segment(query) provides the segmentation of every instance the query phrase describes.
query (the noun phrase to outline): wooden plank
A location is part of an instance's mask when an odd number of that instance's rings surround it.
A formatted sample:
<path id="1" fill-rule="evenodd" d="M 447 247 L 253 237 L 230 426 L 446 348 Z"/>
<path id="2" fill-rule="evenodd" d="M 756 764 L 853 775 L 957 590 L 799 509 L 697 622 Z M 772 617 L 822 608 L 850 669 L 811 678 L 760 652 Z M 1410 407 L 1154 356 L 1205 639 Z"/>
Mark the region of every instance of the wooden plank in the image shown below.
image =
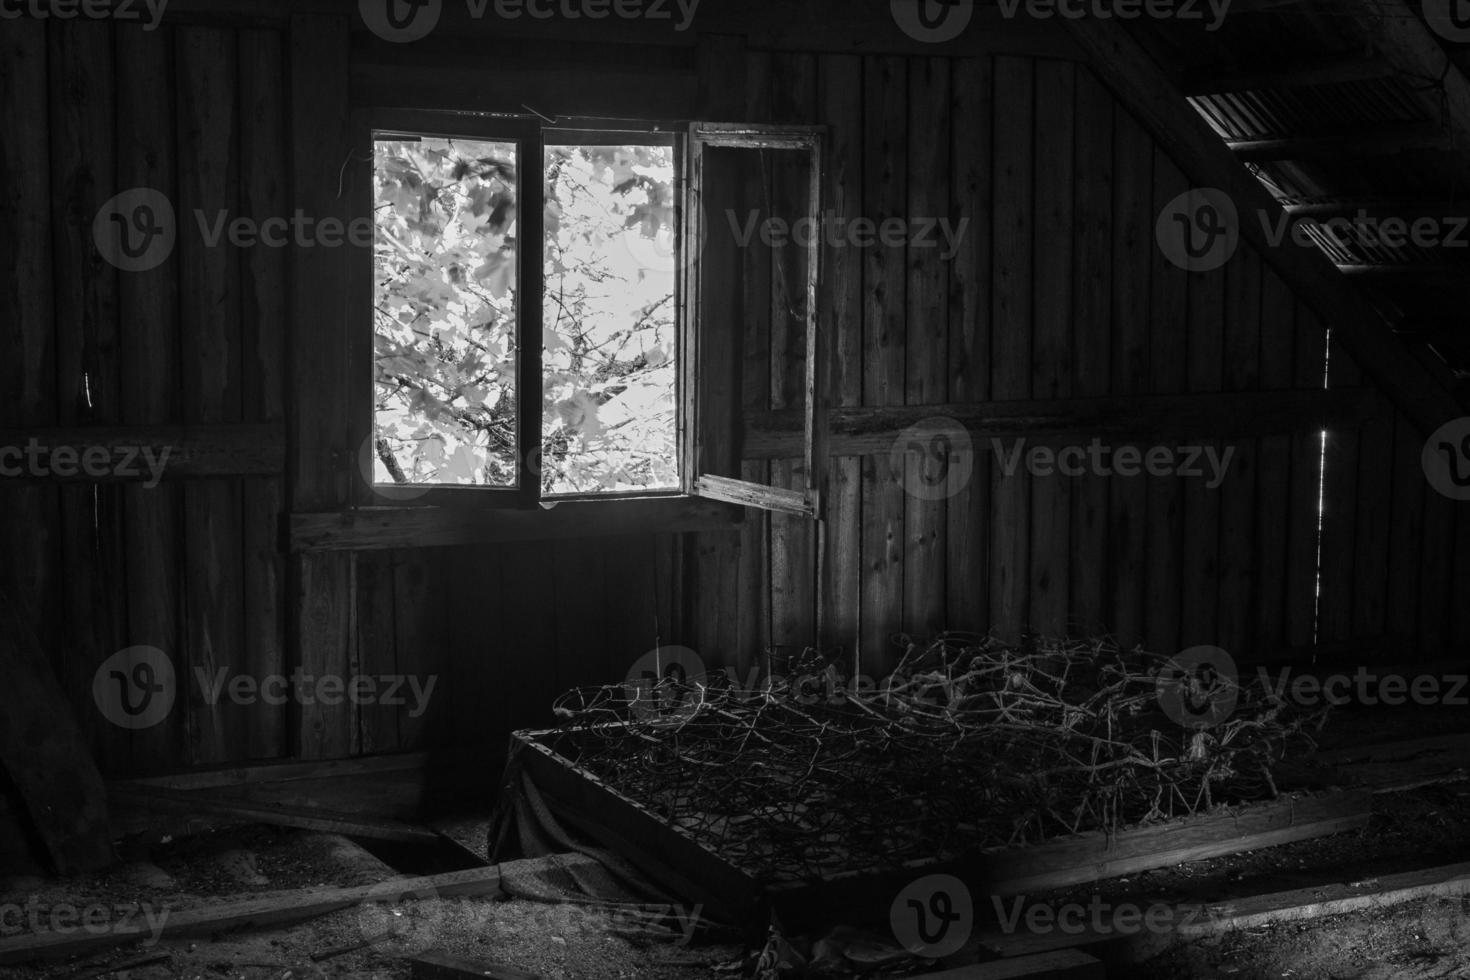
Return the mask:
<path id="1" fill-rule="evenodd" d="M 295 397 L 288 424 L 293 452 L 289 460 L 293 511 L 334 510 L 349 504 L 349 476 L 357 459 L 343 415 L 358 405 L 350 373 L 352 344 L 351 251 L 344 249 L 295 249 L 290 276 L 290 385 Z M 287 124 L 289 128 L 291 206 L 317 218 L 346 220 L 350 212 L 349 195 L 367 192 L 350 180 L 343 186 L 343 168 L 353 145 L 348 116 L 349 41 L 347 17 L 310 14 L 292 16 L 286 59 L 288 69 Z M 294 648 L 287 658 L 313 675 L 351 673 L 354 559 L 350 554 L 301 555 L 290 564 L 294 618 L 290 626 Z M 355 718 L 344 705 L 325 712 L 320 704 L 296 706 L 291 723 L 291 744 L 296 754 L 311 757 L 343 756 L 352 750 Z M 362 167 L 351 168 L 351 177 L 361 174 Z"/>
<path id="2" fill-rule="evenodd" d="M 988 881 L 996 882 L 991 894 L 1004 895 L 1026 894 L 1123 875 L 1339 833 L 1367 826 L 1373 805 L 1370 793 L 1355 790 L 1301 798 L 1284 797 L 1275 801 L 1186 818 L 1146 828 L 1120 832 L 1109 841 L 1105 834 L 1087 834 L 1074 839 L 996 854 L 983 859 Z"/>
<path id="3" fill-rule="evenodd" d="M 1025 978 L 1044 978 L 1048 980 L 1106 980 L 1106 971 L 1102 962 L 1094 957 L 1073 949 L 1055 951 L 1008 957 L 1000 960 L 957 967 L 913 976 L 911 980 L 1021 980 Z"/>
<path id="4" fill-rule="evenodd" d="M 1181 166 L 1195 185 L 1219 188 L 1243 214 L 1280 215 L 1280 207 L 1252 173 L 1241 167 L 1210 128 L 1120 23 L 1089 18 L 1065 23 L 1075 40 L 1088 51 L 1090 62 L 1099 75 Z M 1345 283 L 1328 258 L 1316 249 L 1272 248 L 1266 230 L 1272 222 L 1241 221 L 1241 240 L 1260 250 L 1263 258 L 1323 320 L 1372 378 L 1425 433 L 1464 413 L 1457 402 L 1388 330 L 1359 292 Z"/>
<path id="5" fill-rule="evenodd" d="M 1288 550 L 1290 518 L 1290 483 L 1292 471 L 1292 438 L 1288 435 L 1265 435 L 1260 441 L 1256 491 L 1254 551 L 1255 592 L 1252 607 L 1260 641 L 1267 649 L 1279 649 L 1288 645 L 1286 619 Z M 1264 269 L 1261 282 L 1260 357 L 1260 385 L 1267 390 L 1283 390 L 1292 387 L 1295 332 L 1295 306 L 1293 298 L 1276 273 Z"/>
<path id="6" fill-rule="evenodd" d="M 37 835 L 45 843 L 56 871 L 64 875 L 100 869 L 111 862 L 107 802 L 101 777 L 73 711 L 44 651 L 21 612 L 7 595 L 0 591 L 0 665 L 7 679 L 7 708 L 0 716 L 0 761 L 23 800 Z"/>
<path id="7" fill-rule="evenodd" d="M 1251 436 L 1317 430 L 1326 425 L 1353 429 L 1368 419 L 1386 415 L 1391 410 L 1386 400 L 1369 388 L 1351 387 L 1332 391 L 1292 390 L 1261 392 L 1216 392 L 1164 395 L 1121 395 L 1044 400 L 1017 399 L 977 403 L 835 410 L 831 417 L 833 452 L 871 452 L 929 416 L 942 416 L 967 429 L 976 440 L 1028 438 L 1028 445 L 1060 446 L 1087 436 L 1117 441 L 1188 439 L 1239 439 Z M 771 456 L 796 451 L 798 419 L 788 413 L 774 413 L 751 420 L 745 444 L 754 453 Z M 991 444 L 979 445 L 981 453 L 992 450 Z"/>
<path id="8" fill-rule="evenodd" d="M 49 55 L 50 169 L 52 176 L 52 283 L 54 298 L 55 383 L 59 420 L 64 426 L 116 422 L 119 412 L 118 271 L 99 256 L 93 221 L 115 192 L 116 112 L 112 83 L 114 59 L 110 24 L 93 22 L 52 22 L 48 28 Z M 69 485 L 60 489 L 59 537 L 64 607 L 56 656 L 59 675 L 73 705 L 87 704 L 95 671 L 123 642 L 123 591 L 116 586 L 123 579 L 124 555 L 117 491 Z M 76 719 L 95 748 L 99 765 L 112 770 L 126 761 L 126 743 L 110 740 L 111 727 L 98 713 L 85 712 Z"/>
<path id="9" fill-rule="evenodd" d="M 905 169 L 907 184 L 907 215 L 910 221 L 933 222 L 950 216 L 949 169 L 951 164 L 950 61 L 946 58 L 911 59 L 907 79 L 909 134 L 924 134 L 922 139 L 909 138 Z M 947 397 L 949 374 L 947 368 L 950 261 L 943 256 L 943 238 L 936 234 L 930 247 L 909 246 L 907 260 L 904 404 L 925 405 Z M 910 493 L 905 496 L 903 552 L 903 630 L 913 635 L 931 635 L 946 628 L 947 501 L 943 495 Z M 942 461 L 910 451 L 904 457 L 906 487 L 922 486 L 924 472 Z M 944 461 L 947 466 L 961 465 L 956 461 Z"/>
<path id="10" fill-rule="evenodd" d="M 483 980 L 540 980 L 540 975 L 498 963 L 472 959 L 438 950 L 429 950 L 409 958 L 411 976 L 416 980 Z"/>
<path id="11" fill-rule="evenodd" d="M 123 377 L 121 422 L 128 426 L 159 426 L 179 420 L 180 337 L 177 256 L 170 256 L 158 268 L 121 275 L 119 296 L 122 373 Z M 133 485 L 122 488 L 127 594 L 128 645 L 176 651 L 182 650 L 180 537 L 181 491 L 173 485 Z M 172 198 L 175 194 L 173 45 L 139 31 L 121 30 L 114 36 L 118 60 L 129 68 L 117 74 L 118 131 L 132 135 L 118 146 L 118 182 L 121 187 L 151 187 Z M 164 723 L 128 734 L 130 771 L 175 766 L 182 762 L 180 748 L 186 741 L 183 712 L 173 712 Z M 58 442 L 75 445 L 93 445 L 94 433 L 79 432 Z M 164 479 L 177 474 L 178 450 L 174 447 L 163 470 Z M 277 435 L 281 453 L 277 470 L 284 468 L 284 433 Z M 128 445 L 144 445 L 143 439 L 125 439 Z M 159 443 L 173 447 L 176 440 L 167 437 Z"/>
<path id="12" fill-rule="evenodd" d="M 370 778 L 395 773 L 421 771 L 429 765 L 430 755 L 420 752 L 405 752 L 374 756 L 363 756 L 341 760 L 276 762 L 247 766 L 234 766 L 194 769 L 139 777 L 121 782 L 125 784 L 183 790 L 240 787 L 263 784 L 359 777 Z"/>
<path id="13" fill-rule="evenodd" d="M 281 31 L 247 30 L 239 33 L 241 212 L 261 220 L 288 213 L 284 40 Z M 284 446 L 274 478 L 245 481 L 242 490 L 244 646 L 247 670 L 258 678 L 284 672 L 286 660 L 285 560 L 282 554 L 279 515 L 286 507 Z M 241 294 L 243 418 L 248 422 L 278 426 L 284 434 L 287 374 L 286 327 L 289 316 L 288 259 L 282 249 L 256 248 L 242 250 L 240 257 Z M 288 717 L 286 706 L 257 704 L 246 721 L 249 757 L 270 758 L 286 752 Z"/>
<path id="14" fill-rule="evenodd" d="M 432 831 L 394 821 L 370 818 L 356 813 L 341 813 L 312 807 L 273 805 L 215 796 L 208 791 L 182 791 L 130 783 L 113 783 L 106 790 L 112 808 L 124 814 L 130 809 L 192 815 L 221 817 L 235 823 L 254 823 L 314 830 L 379 840 L 423 844 L 437 843 L 441 838 Z"/>
<path id="15" fill-rule="evenodd" d="M 394 625 L 395 669 L 405 675 L 422 677 L 425 685 L 430 677 L 440 677 L 439 684 L 445 684 L 451 662 L 452 622 L 450 611 L 462 602 L 461 591 L 474 585 L 452 579 L 447 584 L 439 572 L 439 555 L 410 551 L 394 553 L 392 567 L 395 608 Z M 398 716 L 398 745 L 403 750 L 415 750 L 444 744 L 451 725 L 446 697 L 432 698 L 425 711 L 416 714 L 405 711 Z M 467 648 L 464 655 L 490 659 L 505 671 L 507 685 L 514 689 L 517 663 L 496 633 Z M 508 585 L 502 600 L 509 609 L 522 594 Z M 512 617 L 508 624 L 513 632 L 519 617 Z M 548 608 L 543 595 L 537 608 Z M 469 601 L 480 602 L 479 597 L 468 597 Z"/>
<path id="16" fill-rule="evenodd" d="M 1171 651 L 1179 648 L 1182 624 L 1183 500 L 1179 481 L 1169 478 L 1150 478 L 1147 482 L 1147 512 L 1145 554 L 1145 612 L 1143 637 L 1150 650 Z M 1155 244 L 1149 251 L 1151 266 L 1148 351 L 1149 359 L 1149 390 L 1161 394 L 1177 393 L 1187 389 L 1185 377 L 1189 276 L 1171 263 Z M 1156 143 L 1153 164 L 1153 201 L 1150 213 L 1156 215 L 1188 187 L 1185 177 Z M 1106 72 L 1098 71 L 1105 82 L 1109 80 Z"/>
<path id="17" fill-rule="evenodd" d="M 285 465 L 285 430 L 278 424 L 246 424 L 231 422 L 205 422 L 180 425 L 162 421 L 121 425 L 79 425 L 0 429 L 0 445 L 16 447 L 23 454 L 5 458 L 5 466 L 19 468 L 17 475 L 6 480 L 87 483 L 112 482 L 142 483 L 150 491 L 164 480 L 280 475 Z M 53 451 L 70 447 L 77 459 L 53 459 Z M 140 296 L 125 291 L 129 305 L 145 302 Z M 133 283 L 133 277 L 156 273 L 130 273 L 124 282 Z M 161 355 L 159 362 L 166 369 L 171 362 Z M 87 459 L 87 452 L 95 450 L 94 459 Z M 101 452 L 109 454 L 104 462 Z"/>
<path id="18" fill-rule="evenodd" d="M 955 222 L 968 220 L 968 233 L 961 238 L 951 266 L 949 298 L 949 385 L 947 399 L 955 403 L 984 401 L 990 397 L 991 289 L 991 135 L 993 70 L 990 59 L 963 59 L 953 65 L 951 97 L 950 210 Z M 989 590 L 990 502 L 991 476 L 989 455 L 972 443 L 970 450 L 971 476 L 949 500 L 946 512 L 946 618 L 952 627 L 983 632 L 990 624 Z"/>
<path id="19" fill-rule="evenodd" d="M 221 670 L 240 671 L 243 667 L 242 495 L 238 483 L 211 480 L 184 489 L 185 591 L 185 645 L 178 662 L 181 673 L 198 670 L 211 677 Z M 183 214 L 233 212 L 238 205 L 237 58 L 233 32 L 190 28 L 177 33 L 179 182 L 178 211 Z M 183 377 L 181 387 L 185 417 L 203 423 L 216 424 L 241 422 L 241 326 L 239 268 L 235 252 L 187 235 L 180 238 Z M 221 700 L 212 705 L 204 700 L 199 686 L 189 685 L 185 704 L 190 732 L 185 757 L 197 765 L 237 758 L 247 748 L 249 707 Z"/>
<path id="20" fill-rule="evenodd" d="M 395 590 L 395 552 L 380 552 L 359 556 L 357 562 L 355 660 L 362 676 L 376 678 L 400 676 L 407 672 L 399 670 L 397 606 Z M 362 705 L 358 713 L 358 748 L 363 753 L 396 752 L 401 746 L 399 731 L 400 714 L 408 714 L 403 705 L 375 703 Z M 456 622 L 479 621 L 478 617 L 460 617 Z M 466 692 L 472 695 L 478 693 L 473 686 L 466 686 Z M 471 705 L 470 717 L 478 714 Z M 457 694 L 460 688 L 456 684 L 452 689 Z"/>
<path id="21" fill-rule="evenodd" d="M 827 603 L 826 634 L 819 640 L 826 650 L 844 649 L 856 672 L 862 588 L 861 459 L 853 456 L 835 457 L 830 462 L 823 566 L 826 578 L 818 586 Z M 859 56 L 825 56 L 818 62 L 818 87 L 821 116 L 829 132 L 826 210 L 845 219 L 861 214 L 863 187 L 863 62 Z M 835 375 L 832 380 L 834 406 L 859 406 L 863 399 L 863 261 L 856 249 L 831 247 L 822 258 L 824 274 L 822 308 L 831 326 L 835 348 Z"/>
<path id="22" fill-rule="evenodd" d="M 1220 644 L 1218 598 L 1220 569 L 1220 496 L 1218 490 L 1207 487 L 1202 480 L 1169 479 L 1182 484 L 1183 546 L 1180 566 L 1182 591 L 1180 645 Z M 1188 390 L 1197 394 L 1222 390 L 1225 319 L 1225 270 L 1209 272 L 1189 273 L 1187 316 L 1185 381 Z M 1235 262 L 1245 262 L 1244 256 L 1236 255 Z"/>
<path id="23" fill-rule="evenodd" d="M 991 395 L 996 401 L 1031 398 L 1034 273 L 1033 258 L 1035 213 L 1033 192 L 1036 164 L 1034 155 L 1035 93 L 1032 61 L 1003 57 L 996 59 L 994 80 L 993 195 Z M 990 624 L 997 636 L 1014 640 L 1029 624 L 1030 477 L 1023 468 L 1007 475 L 998 464 L 993 469 L 990 569 Z"/>
<path id="24" fill-rule="evenodd" d="M 1287 564 L 1287 636 L 1290 647 L 1305 646 L 1315 642 L 1317 626 L 1320 503 L 1322 472 L 1322 430 L 1327 426 L 1319 426 L 1317 430 L 1294 435 L 1292 445 Z M 1326 386 L 1325 356 L 1326 346 L 1325 330 L 1312 312 L 1299 301 L 1296 305 L 1293 381 L 1297 389 L 1322 391 Z"/>
<path id="25" fill-rule="evenodd" d="M 1354 429 L 1334 428 L 1328 431 L 1323 490 L 1318 638 L 1323 642 L 1347 640 L 1353 636 L 1354 575 L 1359 433 Z M 1362 376 L 1354 360 L 1342 347 L 1333 334 L 1328 383 L 1333 387 L 1359 384 Z"/>
<path id="26" fill-rule="evenodd" d="M 1220 452 L 1234 451 L 1222 483 L 1213 493 L 1219 506 L 1219 543 L 1217 633 L 1214 643 L 1227 650 L 1259 649 L 1260 635 L 1253 613 L 1257 559 L 1256 517 L 1259 507 L 1257 487 L 1259 448 L 1256 439 L 1247 438 L 1225 442 Z M 1262 262 L 1250 251 L 1238 255 L 1226 268 L 1223 350 L 1223 388 L 1230 391 L 1253 391 L 1261 387 L 1262 307 Z"/>
<path id="27" fill-rule="evenodd" d="M 1073 282 L 1075 259 L 1074 169 L 1075 69 L 1069 62 L 1040 61 L 1035 68 L 1035 105 L 1034 248 L 1040 259 L 1033 264 L 1033 332 L 1031 354 L 1031 398 L 1069 399 L 1074 391 L 1075 357 Z M 1029 580 L 1029 626 L 1037 632 L 1062 637 L 1071 633 L 1070 572 L 1080 559 L 1095 561 L 1098 556 L 1074 556 L 1071 537 L 1071 479 L 1055 472 L 1047 476 L 1032 475 Z"/>
<path id="28" fill-rule="evenodd" d="M 290 924 L 367 903 L 421 899 L 490 896 L 500 892 L 500 870 L 497 866 L 416 878 L 402 878 L 370 885 L 347 888 L 315 888 L 261 893 L 242 899 L 208 906 L 172 911 L 165 922 L 145 923 L 141 916 L 103 931 L 48 933 L 0 939 L 0 965 L 74 956 L 148 940 L 206 937 L 237 930 L 254 929 Z"/>
<path id="29" fill-rule="evenodd" d="M 1451 555 L 1455 545 L 1454 520 L 1456 511 L 1464 512 L 1464 505 L 1436 492 L 1425 494 L 1423 536 L 1421 548 L 1420 583 L 1420 600 L 1417 635 L 1417 651 L 1421 657 L 1435 657 L 1443 654 L 1448 637 L 1450 610 L 1465 603 L 1466 596 L 1451 594 Z"/>
<path id="30" fill-rule="evenodd" d="M 1461 863 L 1414 871 L 1386 875 L 1364 881 L 1303 888 L 1207 906 L 1207 914 L 1179 927 L 1178 935 L 1191 939 L 1288 922 L 1297 922 L 1367 910 L 1383 910 L 1409 902 L 1435 897 L 1455 898 L 1470 895 L 1470 863 Z"/>
<path id="31" fill-rule="evenodd" d="M 1074 215 L 1076 242 L 1072 274 L 1073 304 L 1071 394 L 1075 396 L 1103 396 L 1111 393 L 1112 313 L 1114 226 L 1114 99 L 1086 68 L 1075 73 L 1075 101 L 1072 167 L 1075 178 Z M 1089 472 L 1073 481 L 1070 549 L 1074 556 L 1068 563 L 1070 574 L 1068 612 L 1071 631 L 1078 635 L 1096 636 L 1118 632 L 1109 595 L 1110 580 L 1117 570 L 1108 553 L 1110 490 L 1125 483 L 1140 483 L 1137 479 L 1110 480 L 1100 474 Z"/>
<path id="32" fill-rule="evenodd" d="M 861 515 L 862 588 L 859 662 L 863 672 L 880 677 L 895 657 L 890 636 L 902 627 L 905 527 L 902 465 L 892 460 L 891 444 L 864 457 L 862 464 Z M 906 210 L 908 109 L 905 61 L 897 58 L 864 57 L 863 214 L 876 222 L 904 216 Z M 872 407 L 898 406 L 905 402 L 906 278 L 904 256 L 876 246 L 864 252 L 863 289 L 863 404 Z"/>
<path id="33" fill-rule="evenodd" d="M 0 37 L 0 128 L 7 136 L 0 144 L 0 220 L 8 232 L 0 238 L 0 343 L 8 356 L 0 359 L 0 389 L 8 394 L 0 414 L 8 425 L 56 425 L 57 417 L 55 300 L 53 295 L 50 121 L 48 113 L 36 111 L 36 93 L 48 92 L 46 22 L 29 20 L 9 22 Z M 12 596 L 45 649 L 58 649 L 61 623 L 58 492 L 55 488 L 7 485 L 0 498 L 7 519 L 0 521 L 0 548 L 11 559 L 0 565 L 0 588 Z"/>
<path id="34" fill-rule="evenodd" d="M 769 518 L 770 606 L 770 644 L 803 647 L 816 644 L 817 523 L 803 515 L 772 513 Z M 794 244 L 772 250 L 774 288 L 770 296 L 770 407 L 777 410 L 792 408 L 805 412 L 807 397 L 804 385 L 811 351 L 807 350 L 805 285 L 810 264 L 807 248 Z M 771 84 L 774 122 L 787 124 L 810 124 L 816 119 L 817 80 L 815 55 L 780 53 L 772 59 Z M 822 203 L 810 201 L 810 158 L 801 153 L 804 164 L 798 164 L 790 151 L 765 154 L 770 161 L 772 216 L 793 222 Z M 807 476 L 804 465 L 794 459 L 771 463 L 771 485 L 797 492 L 804 491 Z"/>
<path id="35" fill-rule="evenodd" d="M 1385 621 L 1399 637 L 1398 645 L 1405 655 L 1413 649 L 1418 616 L 1422 546 L 1424 530 L 1424 502 L 1435 492 L 1424 479 L 1421 457 L 1424 440 L 1409 420 L 1400 413 L 1395 413 L 1390 511 L 1391 519 L 1390 547 L 1386 560 L 1387 584 L 1385 595 Z"/>
<path id="36" fill-rule="evenodd" d="M 1150 390 L 1149 335 L 1152 257 L 1156 248 L 1153 229 L 1153 149 L 1151 140 L 1131 115 L 1115 107 L 1112 112 L 1114 173 L 1112 216 L 1111 392 L 1118 395 L 1133 395 Z M 1110 606 L 1114 630 L 1121 645 L 1130 648 L 1144 639 L 1148 481 L 1137 478 L 1109 481 L 1108 546 L 1107 559 L 1110 569 Z"/>

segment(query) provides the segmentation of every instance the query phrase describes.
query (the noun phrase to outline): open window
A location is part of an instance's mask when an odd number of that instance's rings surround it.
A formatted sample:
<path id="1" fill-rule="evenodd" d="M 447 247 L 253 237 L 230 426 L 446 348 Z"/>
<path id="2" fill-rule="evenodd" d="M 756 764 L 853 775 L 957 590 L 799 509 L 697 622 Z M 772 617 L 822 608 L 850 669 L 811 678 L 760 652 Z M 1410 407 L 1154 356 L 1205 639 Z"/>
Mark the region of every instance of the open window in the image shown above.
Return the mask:
<path id="1" fill-rule="evenodd" d="M 686 485 L 690 494 L 771 510 L 819 518 L 826 459 L 827 352 L 819 325 L 818 293 L 822 242 L 823 131 L 817 127 L 781 127 L 695 123 L 690 130 L 690 190 L 684 239 L 698 244 L 686 268 L 686 313 L 693 319 L 686 333 L 686 374 L 693 382 L 685 400 L 688 417 L 686 455 L 693 460 Z M 767 347 L 775 369 L 772 390 L 776 408 L 798 416 L 804 432 L 803 465 L 797 487 L 779 487 L 741 479 L 741 365 L 748 360 L 749 325 L 768 316 Z M 780 377 L 794 382 L 783 387 Z"/>
<path id="2" fill-rule="evenodd" d="M 824 428 L 819 414 L 823 376 L 817 325 L 821 135 L 817 129 L 696 124 L 692 128 L 608 122 L 578 129 L 519 117 L 414 112 L 377 115 L 372 122 L 374 256 L 371 430 L 362 466 L 375 502 L 460 503 L 530 507 L 564 500 L 695 496 L 813 516 L 818 513 Z M 801 412 L 808 439 L 802 487 L 778 488 L 739 480 L 738 343 L 741 334 L 740 251 L 773 231 L 782 239 L 776 280 L 782 332 L 801 338 L 789 346 L 803 358 L 801 391 L 790 407 Z"/>

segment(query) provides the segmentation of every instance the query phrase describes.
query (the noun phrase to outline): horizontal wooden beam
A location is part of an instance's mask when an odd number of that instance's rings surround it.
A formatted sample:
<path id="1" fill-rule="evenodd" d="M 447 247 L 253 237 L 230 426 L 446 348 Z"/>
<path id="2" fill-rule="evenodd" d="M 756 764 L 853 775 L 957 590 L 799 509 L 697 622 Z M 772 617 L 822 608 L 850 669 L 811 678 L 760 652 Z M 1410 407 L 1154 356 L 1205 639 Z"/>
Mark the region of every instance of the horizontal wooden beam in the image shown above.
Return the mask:
<path id="1" fill-rule="evenodd" d="M 263 892 L 240 900 L 194 908 L 150 908 L 155 920 L 149 923 L 141 914 L 106 928 L 19 935 L 0 939 L 0 965 L 74 956 L 139 942 L 210 936 L 229 931 L 288 924 L 365 904 L 421 898 L 470 897 L 499 894 L 501 873 L 499 865 L 424 877 L 396 879 L 376 884 L 345 888 L 315 887 L 289 891 Z"/>
<path id="2" fill-rule="evenodd" d="M 1090 18 L 1065 21 L 1074 38 L 1088 51 L 1091 67 L 1196 186 L 1217 188 L 1235 203 L 1238 212 L 1283 217 L 1280 206 L 1255 176 L 1240 163 L 1133 36 L 1117 22 Z M 1320 251 L 1274 245 L 1263 222 L 1242 221 L 1241 237 L 1304 303 L 1317 312 L 1323 324 L 1361 366 L 1365 375 L 1385 392 L 1423 434 L 1465 413 L 1458 401 L 1391 331 L 1382 317 Z"/>
<path id="3" fill-rule="evenodd" d="M 1255 929 L 1281 922 L 1302 921 L 1360 911 L 1382 909 L 1431 897 L 1461 897 L 1470 895 L 1470 862 L 1374 877 L 1362 882 L 1343 882 L 1251 897 L 1205 906 L 1205 912 L 1177 930 L 1182 938 L 1191 939 L 1245 929 Z"/>
<path id="4" fill-rule="evenodd" d="M 725 503 L 682 497 L 563 501 L 537 510 L 493 509 L 471 507 L 395 507 L 363 508 L 344 512 L 292 514 L 288 520 L 291 551 L 345 551 L 454 546 L 493 543 L 738 528 L 742 509 Z"/>
<path id="5" fill-rule="evenodd" d="M 426 770 L 429 765 L 429 752 L 398 753 L 333 760 L 311 761 L 290 760 L 243 766 L 214 767 L 148 775 L 121 781 L 121 785 L 149 786 L 177 790 L 193 790 L 241 786 L 245 785 L 354 777 L 369 777 L 390 773 Z"/>
<path id="6" fill-rule="evenodd" d="M 282 476 L 285 465 L 285 429 L 279 424 L 220 424 L 208 425 L 80 427 L 0 430 L 0 487 L 9 482 L 142 482 L 149 485 L 169 479 Z"/>
<path id="7" fill-rule="evenodd" d="M 159 787 L 115 782 L 108 787 L 108 798 L 115 809 L 131 808 L 138 811 L 221 818 L 240 824 L 253 823 L 300 828 L 379 840 L 425 844 L 436 844 L 440 839 L 437 833 L 401 822 L 332 811 L 321 808 L 264 804 L 215 796 L 206 791 L 181 791 Z"/>
<path id="8" fill-rule="evenodd" d="M 887 454 L 904 431 L 926 420 L 941 419 L 967 431 L 973 439 L 1025 438 L 1039 445 L 1094 437 L 1122 442 L 1144 439 L 1219 439 L 1350 427 L 1387 414 L 1388 402 L 1370 389 L 1345 388 L 1328 391 L 1274 391 L 1031 401 L 1013 401 L 886 408 L 835 408 L 829 415 L 831 455 L 849 456 Z M 800 413 L 772 413 L 751 418 L 746 427 L 743 456 L 748 459 L 796 458 L 804 446 Z"/>

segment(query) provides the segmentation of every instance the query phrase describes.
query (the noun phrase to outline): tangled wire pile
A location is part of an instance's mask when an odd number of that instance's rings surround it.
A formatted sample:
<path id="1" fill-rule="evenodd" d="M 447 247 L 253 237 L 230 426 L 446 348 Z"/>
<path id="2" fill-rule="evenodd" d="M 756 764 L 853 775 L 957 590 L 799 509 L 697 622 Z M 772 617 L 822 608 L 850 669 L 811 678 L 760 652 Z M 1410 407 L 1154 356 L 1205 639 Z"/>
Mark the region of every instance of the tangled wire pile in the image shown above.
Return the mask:
<path id="1" fill-rule="evenodd" d="M 911 860 L 951 857 L 991 847 L 1038 843 L 1061 835 L 1147 823 L 1278 795 L 1271 770 L 1288 749 L 1310 746 L 1326 711 L 1299 712 L 1262 687 L 1241 687 L 1228 675 L 1192 675 L 1168 658 L 1101 640 L 1073 641 L 1031 638 L 1018 647 L 980 635 L 948 633 L 924 641 L 900 637 L 906 651 L 895 673 L 876 686 L 849 685 L 836 666 L 809 651 L 753 687 L 737 685 L 727 674 L 570 691 L 555 706 L 563 723 L 550 737 L 550 748 L 762 881 L 808 880 L 851 869 L 892 867 Z M 1169 698 L 1187 707 L 1235 705 L 1206 724 L 1181 724 Z"/>

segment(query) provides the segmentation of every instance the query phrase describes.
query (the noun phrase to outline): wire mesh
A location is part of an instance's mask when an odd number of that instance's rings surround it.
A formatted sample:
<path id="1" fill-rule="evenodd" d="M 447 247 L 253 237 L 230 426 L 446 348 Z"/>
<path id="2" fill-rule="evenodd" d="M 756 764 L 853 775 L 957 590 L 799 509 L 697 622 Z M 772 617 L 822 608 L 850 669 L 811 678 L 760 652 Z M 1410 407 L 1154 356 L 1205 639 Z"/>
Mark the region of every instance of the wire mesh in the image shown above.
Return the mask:
<path id="1" fill-rule="evenodd" d="M 1033 844 L 1085 831 L 1106 831 L 1198 813 L 1219 804 L 1266 800 L 1278 794 L 1271 768 L 1289 751 L 1312 745 L 1326 712 L 1296 710 L 1264 687 L 1243 687 L 1227 674 L 1189 677 L 1182 695 L 1199 704 L 1234 699 L 1235 709 L 1211 727 L 1190 727 L 1171 718 L 1160 705 L 1160 683 L 1172 661 L 1140 649 L 1121 651 L 1112 641 L 1031 638 L 1018 646 L 974 634 L 946 633 L 930 638 L 899 637 L 904 652 L 896 670 L 881 682 L 857 683 L 810 649 L 747 687 L 723 673 L 569 691 L 554 706 L 561 723 L 547 742 L 557 753 L 743 870 L 764 881 L 814 880 L 845 871 L 889 868 L 917 860 L 950 858 L 988 848 Z"/>

